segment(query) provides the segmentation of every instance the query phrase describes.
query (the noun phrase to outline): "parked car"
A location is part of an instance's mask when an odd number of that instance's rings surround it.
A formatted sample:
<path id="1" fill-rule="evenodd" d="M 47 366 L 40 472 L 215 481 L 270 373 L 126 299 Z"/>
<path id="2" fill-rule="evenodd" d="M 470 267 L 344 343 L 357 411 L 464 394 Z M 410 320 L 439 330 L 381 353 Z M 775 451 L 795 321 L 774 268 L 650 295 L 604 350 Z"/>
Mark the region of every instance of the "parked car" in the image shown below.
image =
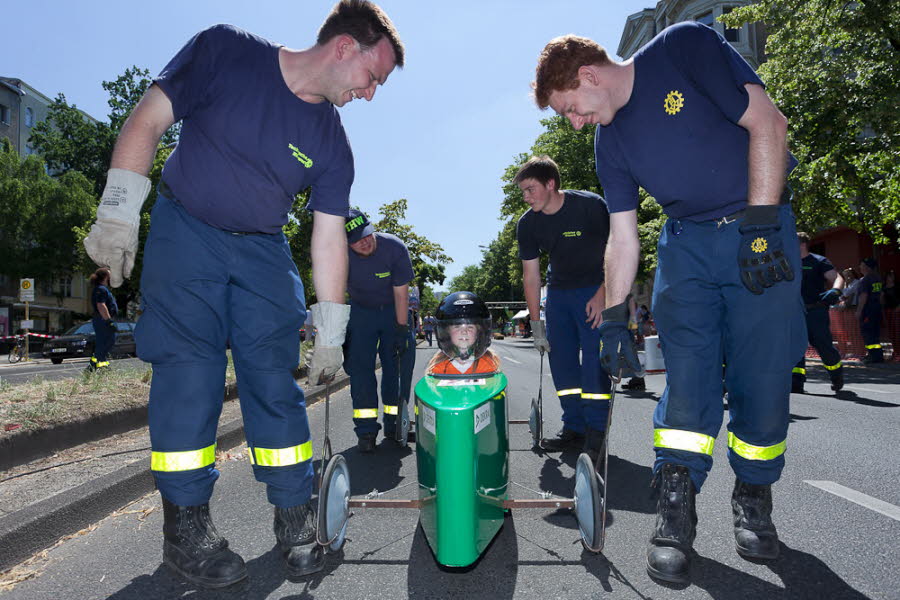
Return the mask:
<path id="1" fill-rule="evenodd" d="M 92 322 L 88 321 L 73 327 L 62 335 L 53 339 L 47 340 L 42 351 L 42 356 L 50 359 L 53 364 L 60 364 L 66 358 L 90 357 L 93 353 L 95 341 L 95 335 Z M 136 355 L 134 332 L 135 323 L 130 321 L 115 321 L 117 332 L 115 344 L 110 352 L 111 356 L 129 356 Z"/>

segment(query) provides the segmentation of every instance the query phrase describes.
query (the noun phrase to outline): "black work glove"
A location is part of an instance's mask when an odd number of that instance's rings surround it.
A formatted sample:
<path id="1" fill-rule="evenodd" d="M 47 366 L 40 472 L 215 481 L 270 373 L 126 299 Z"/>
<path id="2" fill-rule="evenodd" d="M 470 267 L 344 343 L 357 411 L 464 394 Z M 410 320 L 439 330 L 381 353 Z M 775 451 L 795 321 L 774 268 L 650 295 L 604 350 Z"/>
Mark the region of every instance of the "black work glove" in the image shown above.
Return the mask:
<path id="1" fill-rule="evenodd" d="M 791 281 L 795 278 L 793 271 L 784 253 L 782 242 L 776 233 L 781 229 L 778 220 L 779 205 L 751 205 L 746 208 L 738 229 L 742 235 L 738 255 L 738 262 L 742 283 L 753 293 L 759 295 L 767 288 L 783 280 Z"/>
<path id="2" fill-rule="evenodd" d="M 819 298 L 820 302 L 821 302 L 829 306 L 833 306 L 840 302 L 841 294 L 839 290 L 834 288 L 822 293 Z"/>
<path id="3" fill-rule="evenodd" d="M 116 328 L 113 320 L 112 321 L 112 318 L 104 320 L 105 323 L 108 327 L 111 332 L 115 332 Z"/>
<path id="4" fill-rule="evenodd" d="M 627 328 L 628 316 L 628 310 L 627 303 L 622 303 L 602 311 L 602 322 L 598 328 L 601 337 L 600 360 L 603 367 L 611 376 L 618 378 L 622 369 L 628 368 L 634 371 L 639 376 L 643 376 L 643 372 L 632 337 Z"/>
<path id="5" fill-rule="evenodd" d="M 409 348 L 409 340 L 410 330 L 408 325 L 402 324 L 395 324 L 395 335 L 393 349 L 394 358 L 398 358 L 404 354 Z"/>

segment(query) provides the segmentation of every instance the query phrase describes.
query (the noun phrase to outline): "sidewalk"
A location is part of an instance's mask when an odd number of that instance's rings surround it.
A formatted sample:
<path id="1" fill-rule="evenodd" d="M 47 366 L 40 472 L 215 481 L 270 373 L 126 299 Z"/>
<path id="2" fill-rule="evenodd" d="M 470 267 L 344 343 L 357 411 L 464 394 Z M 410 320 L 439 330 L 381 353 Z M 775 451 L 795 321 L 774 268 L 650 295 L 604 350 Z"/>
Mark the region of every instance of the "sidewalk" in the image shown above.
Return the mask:
<path id="1" fill-rule="evenodd" d="M 24 446 L 17 450 L 32 452 L 35 448 L 62 447 L 58 452 L 14 467 L 10 461 L 0 475 L 0 572 L 13 567 L 33 554 L 51 546 L 63 537 L 77 532 L 155 488 L 150 469 L 150 446 L 145 407 L 78 423 L 66 429 L 66 437 L 56 430 L 38 432 L 16 441 Z M 244 442 L 243 427 L 237 395 L 237 386 L 231 383 L 226 390 L 226 400 L 219 423 L 217 442 L 217 461 L 228 460 L 232 457 L 228 451 Z M 324 398 L 324 386 L 310 387 L 302 385 L 308 407 Z M 349 385 L 349 377 L 344 373 L 329 386 L 332 393 Z M 305 377 L 305 370 L 294 373 L 298 380 Z M 19 451 L 7 449 L 7 455 L 16 455 Z M 118 426 L 111 435 L 110 426 Z"/>

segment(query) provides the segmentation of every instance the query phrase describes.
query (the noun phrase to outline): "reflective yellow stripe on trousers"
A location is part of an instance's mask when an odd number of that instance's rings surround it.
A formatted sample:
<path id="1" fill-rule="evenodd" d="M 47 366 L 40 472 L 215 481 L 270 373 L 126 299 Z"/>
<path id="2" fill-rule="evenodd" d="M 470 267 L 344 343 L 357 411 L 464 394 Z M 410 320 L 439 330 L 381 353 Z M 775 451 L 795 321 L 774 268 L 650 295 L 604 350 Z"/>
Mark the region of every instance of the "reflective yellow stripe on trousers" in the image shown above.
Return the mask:
<path id="1" fill-rule="evenodd" d="M 274 449 L 270 449 L 255 447 L 247 449 L 251 464 L 259 466 L 278 467 L 289 466 L 309 460 L 312 456 L 312 447 L 311 440 L 299 445 L 286 448 Z"/>
<path id="2" fill-rule="evenodd" d="M 842 364 L 842 361 L 838 361 L 836 364 L 832 365 L 824 365 L 825 368 L 830 371 L 837 370 L 835 369 L 841 368 Z"/>
<path id="3" fill-rule="evenodd" d="M 611 394 L 605 393 L 582 393 L 581 396 L 582 399 L 592 399 L 607 400 L 611 399 Z"/>
<path id="4" fill-rule="evenodd" d="M 215 453 L 216 445 L 214 444 L 199 450 L 171 452 L 157 452 L 155 451 L 151 453 L 151 470 L 165 472 L 175 472 L 192 470 L 202 468 L 215 463 Z"/>
<path id="5" fill-rule="evenodd" d="M 557 391 L 557 395 L 561 397 L 562 396 L 576 394 L 580 395 L 582 392 L 582 388 L 573 388 L 569 389 L 565 389 Z"/>
<path id="6" fill-rule="evenodd" d="M 353 414 L 353 418 L 356 419 L 372 418 L 375 419 L 378 417 L 378 413 L 377 409 L 354 409 Z"/>
<path id="7" fill-rule="evenodd" d="M 795 367 L 791 370 L 793 374 L 801 374 L 805 375 L 806 373 L 806 368 Z"/>
<path id="8" fill-rule="evenodd" d="M 882 347 L 883 346 L 879 343 L 875 344 L 865 345 L 865 348 L 868 349 L 881 349 Z"/>
<path id="9" fill-rule="evenodd" d="M 390 415 L 397 415 L 398 413 L 398 406 L 394 405 L 385 405 L 383 406 L 384 412 L 385 414 Z"/>
<path id="10" fill-rule="evenodd" d="M 776 458 L 784 453 L 786 449 L 786 440 L 771 446 L 758 446 L 752 445 L 737 438 L 733 433 L 729 432 L 728 437 L 728 445 L 730 449 L 743 458 L 750 460 L 771 460 Z"/>
<path id="11" fill-rule="evenodd" d="M 714 447 L 714 438 L 704 434 L 682 430 L 668 429 L 654 429 L 654 447 L 688 451 L 703 454 L 711 455 Z"/>

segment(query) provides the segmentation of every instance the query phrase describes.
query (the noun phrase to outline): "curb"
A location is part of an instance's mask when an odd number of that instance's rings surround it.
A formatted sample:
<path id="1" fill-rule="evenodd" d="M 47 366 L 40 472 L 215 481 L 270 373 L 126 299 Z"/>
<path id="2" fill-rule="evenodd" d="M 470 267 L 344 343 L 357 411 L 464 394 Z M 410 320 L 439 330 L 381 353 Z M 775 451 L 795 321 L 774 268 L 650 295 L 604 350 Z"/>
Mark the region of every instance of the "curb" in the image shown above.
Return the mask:
<path id="1" fill-rule="evenodd" d="M 108 474 L 14 512 L 0 519 L 0 572 L 15 566 L 35 553 L 51 546 L 60 539 L 100 520 L 139 497 L 152 491 L 155 486 L 148 457 Z M 220 426 L 217 437 L 217 450 L 228 450 L 244 442 L 243 421 L 239 418 Z M 307 408 L 324 398 L 325 386 L 318 386 L 305 394 Z M 335 379 L 330 388 L 333 393 L 349 385 L 349 376 L 345 374 Z M 237 385 L 231 384 L 226 390 L 226 400 L 237 398 Z M 144 419 L 138 426 L 146 425 L 146 407 L 142 407 Z M 141 411 L 129 410 L 115 415 L 136 413 Z M 91 431 L 100 431 L 99 426 L 90 425 Z M 110 435 L 108 429 L 104 434 L 95 440 Z M 294 376 L 302 375 L 298 370 Z M 90 426 L 85 422 L 81 427 Z"/>

